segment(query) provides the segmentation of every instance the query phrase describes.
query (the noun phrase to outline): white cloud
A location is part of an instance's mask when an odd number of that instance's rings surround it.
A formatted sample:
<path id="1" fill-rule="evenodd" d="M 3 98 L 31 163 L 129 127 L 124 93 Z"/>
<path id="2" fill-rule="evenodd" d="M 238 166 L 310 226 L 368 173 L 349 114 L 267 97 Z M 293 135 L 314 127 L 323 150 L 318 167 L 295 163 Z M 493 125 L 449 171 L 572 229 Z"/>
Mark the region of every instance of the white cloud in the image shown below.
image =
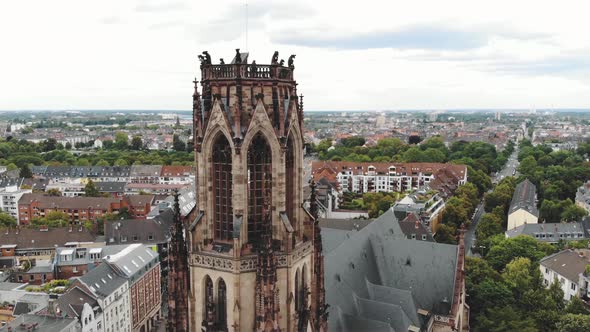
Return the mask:
<path id="1" fill-rule="evenodd" d="M 590 40 L 587 36 L 590 24 L 586 17 L 589 7 L 585 1 L 569 1 L 565 4 L 552 1 L 385 1 L 368 0 L 354 3 L 332 0 L 274 1 L 268 0 L 248 1 L 248 31 L 246 35 L 245 1 L 134 1 L 112 0 L 93 2 L 70 0 L 38 1 L 4 1 L 0 3 L 0 109 L 189 109 L 193 76 L 199 76 L 197 54 L 208 49 L 214 61 L 222 57 L 230 61 L 236 48 L 251 51 L 250 59 L 262 63 L 268 62 L 276 49 L 283 59 L 296 53 L 296 76 L 307 110 L 517 107 L 588 107 L 590 102 Z"/>

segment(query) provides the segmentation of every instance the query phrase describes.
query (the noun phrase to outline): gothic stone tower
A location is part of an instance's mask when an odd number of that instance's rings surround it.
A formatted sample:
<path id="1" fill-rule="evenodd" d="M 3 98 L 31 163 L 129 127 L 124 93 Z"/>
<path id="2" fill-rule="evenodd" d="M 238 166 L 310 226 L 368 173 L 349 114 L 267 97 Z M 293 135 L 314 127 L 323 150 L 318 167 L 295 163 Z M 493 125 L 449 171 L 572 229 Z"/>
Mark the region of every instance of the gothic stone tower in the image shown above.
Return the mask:
<path id="1" fill-rule="evenodd" d="M 188 228 L 190 283 L 189 305 L 191 331 L 326 331 L 326 322 L 323 285 L 323 258 L 318 249 L 319 230 L 311 213 L 302 206 L 303 156 L 303 112 L 302 97 L 298 100 L 294 75 L 294 54 L 289 59 L 287 65 L 274 54 L 269 66 L 248 61 L 248 54 L 237 51 L 231 64 L 213 64 L 207 51 L 200 55 L 202 95 L 198 92 L 196 79 L 193 100 L 194 136 L 196 169 L 197 207 Z"/>

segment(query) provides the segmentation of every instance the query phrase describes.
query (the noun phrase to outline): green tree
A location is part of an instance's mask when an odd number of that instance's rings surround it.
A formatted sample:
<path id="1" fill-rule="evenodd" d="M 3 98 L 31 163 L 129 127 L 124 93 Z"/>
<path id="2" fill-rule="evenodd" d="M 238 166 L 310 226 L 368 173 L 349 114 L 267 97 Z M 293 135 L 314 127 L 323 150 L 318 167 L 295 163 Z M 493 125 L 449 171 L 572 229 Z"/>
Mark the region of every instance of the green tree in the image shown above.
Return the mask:
<path id="1" fill-rule="evenodd" d="M 134 150 L 141 150 L 143 146 L 143 142 L 140 136 L 135 136 L 132 138 L 131 145 L 131 149 Z"/>
<path id="2" fill-rule="evenodd" d="M 175 134 L 173 136 L 173 149 L 176 151 L 185 151 L 186 149 L 186 144 L 180 139 L 179 135 Z"/>
<path id="3" fill-rule="evenodd" d="M 498 271 L 503 270 L 506 265 L 515 258 L 520 257 L 527 258 L 536 263 L 542 258 L 555 252 L 555 248 L 549 244 L 540 242 L 529 236 L 522 235 L 512 238 L 506 238 L 497 243 L 492 245 L 492 246 L 485 256 L 486 259 L 494 269 Z"/>
<path id="4" fill-rule="evenodd" d="M 587 315 L 590 314 L 590 312 L 583 301 L 579 298 L 577 297 L 573 297 L 569 302 L 566 307 L 565 309 L 566 313 L 575 314 L 583 314 Z"/>
<path id="5" fill-rule="evenodd" d="M 521 292 L 533 288 L 533 284 L 538 281 L 539 273 L 539 269 L 533 266 L 530 259 L 521 257 L 517 257 L 508 263 L 502 273 L 503 280 L 516 292 Z"/>
<path id="6" fill-rule="evenodd" d="M 344 146 L 347 147 L 363 146 L 365 143 L 365 139 L 364 137 L 356 136 L 352 136 L 354 137 L 343 138 L 340 143 Z"/>
<path id="7" fill-rule="evenodd" d="M 7 213 L 3 212 L 0 212 L 0 227 L 13 227 L 17 225 L 17 223 L 16 219 Z"/>
<path id="8" fill-rule="evenodd" d="M 487 308 L 484 314 L 477 317 L 476 316 L 474 332 L 510 332 L 514 331 L 525 332 L 538 332 L 535 322 L 532 318 L 526 316 L 521 313 L 512 306 L 507 306 L 503 307 L 497 307 Z"/>
<path id="9" fill-rule="evenodd" d="M 72 149 L 72 144 L 70 142 L 66 142 L 65 149 L 70 150 Z"/>
<path id="10" fill-rule="evenodd" d="M 81 158 L 77 160 L 76 165 L 79 166 L 91 166 L 90 161 L 89 163 L 88 159 L 84 158 Z"/>
<path id="11" fill-rule="evenodd" d="M 100 197 L 101 195 L 94 182 L 90 178 L 85 186 L 85 196 L 88 197 Z"/>
<path id="12" fill-rule="evenodd" d="M 106 160 L 103 159 L 99 160 L 96 164 L 96 166 L 110 166 L 110 165 Z"/>
<path id="13" fill-rule="evenodd" d="M 18 168 L 18 166 L 16 164 L 12 163 L 11 163 L 7 165 L 7 169 L 8 171 L 17 170 Z"/>
<path id="14" fill-rule="evenodd" d="M 50 196 L 56 197 L 60 197 L 62 196 L 62 192 L 58 189 L 54 188 L 47 190 L 47 194 Z"/>
<path id="15" fill-rule="evenodd" d="M 118 218 L 121 219 L 130 219 L 131 217 L 131 216 L 127 207 L 121 207 L 118 212 Z"/>
<path id="16" fill-rule="evenodd" d="M 126 160 L 121 158 L 115 161 L 114 166 L 127 166 L 128 164 Z"/>
<path id="17" fill-rule="evenodd" d="M 557 324 L 557 332 L 573 332 L 590 331 L 590 315 L 578 314 L 573 314 L 569 313 L 562 317 L 561 319 Z"/>
<path id="18" fill-rule="evenodd" d="M 32 178 L 33 176 L 32 172 L 28 164 L 25 164 L 21 169 L 19 175 L 22 178 Z"/>
<path id="19" fill-rule="evenodd" d="M 564 209 L 560 216 L 562 220 L 567 222 L 576 221 L 580 221 L 583 217 L 588 215 L 588 211 L 587 211 L 583 208 L 577 205 L 572 204 L 570 205 Z"/>
<path id="20" fill-rule="evenodd" d="M 119 149 L 123 150 L 128 148 L 129 144 L 128 140 L 128 136 L 126 133 L 122 132 L 117 132 L 115 135 L 115 142 L 114 144 L 117 149 Z"/>
<path id="21" fill-rule="evenodd" d="M 455 244 L 457 243 L 455 235 L 456 231 L 456 230 L 452 225 L 440 224 L 437 231 L 435 237 L 436 242 L 440 243 Z"/>
<path id="22" fill-rule="evenodd" d="M 469 221 L 468 212 L 465 207 L 465 203 L 458 197 L 452 197 L 447 201 L 446 206 L 444 210 L 442 220 L 443 224 L 451 225 L 455 228 L 460 227 L 463 223 L 467 223 Z"/>

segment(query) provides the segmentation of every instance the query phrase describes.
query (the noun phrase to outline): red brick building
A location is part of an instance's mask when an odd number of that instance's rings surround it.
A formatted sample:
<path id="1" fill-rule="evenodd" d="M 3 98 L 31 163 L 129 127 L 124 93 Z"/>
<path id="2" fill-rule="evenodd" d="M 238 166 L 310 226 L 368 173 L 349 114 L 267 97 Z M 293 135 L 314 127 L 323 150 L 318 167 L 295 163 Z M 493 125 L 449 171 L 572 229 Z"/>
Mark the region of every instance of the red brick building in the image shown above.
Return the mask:
<path id="1" fill-rule="evenodd" d="M 147 214 L 151 211 L 151 207 L 154 203 L 155 195 L 129 195 L 122 198 L 120 207 L 122 208 L 124 207 L 128 209 L 129 214 L 131 218 L 136 219 L 146 219 Z"/>
<path id="2" fill-rule="evenodd" d="M 95 197 L 71 197 L 51 196 L 35 193 L 29 193 L 22 196 L 18 203 L 18 211 L 21 224 L 29 224 L 34 218 L 43 218 L 53 211 L 59 211 L 68 214 L 71 222 L 77 224 L 86 221 L 93 221 L 107 213 L 111 213 L 119 210 L 121 204 L 119 200 L 115 198 Z"/>

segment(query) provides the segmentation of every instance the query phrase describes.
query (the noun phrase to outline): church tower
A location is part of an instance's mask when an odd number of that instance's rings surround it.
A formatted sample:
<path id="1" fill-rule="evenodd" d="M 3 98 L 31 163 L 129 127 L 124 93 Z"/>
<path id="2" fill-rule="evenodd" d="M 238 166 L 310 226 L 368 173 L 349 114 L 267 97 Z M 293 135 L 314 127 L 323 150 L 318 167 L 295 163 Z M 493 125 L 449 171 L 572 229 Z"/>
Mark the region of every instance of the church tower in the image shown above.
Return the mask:
<path id="1" fill-rule="evenodd" d="M 190 331 L 327 331 L 323 281 L 323 257 L 321 253 L 321 238 L 312 207 L 308 210 L 303 207 L 303 100 L 297 97 L 297 84 L 294 79 L 294 55 L 290 56 L 286 65 L 276 51 L 269 64 L 258 64 L 237 48 L 233 61 L 227 64 L 221 58 L 219 64 L 213 64 L 208 51 L 198 56 L 201 61 L 201 94 L 196 79 L 193 99 L 194 137 L 196 173 L 197 206 L 187 226 L 190 278 L 189 309 Z"/>

